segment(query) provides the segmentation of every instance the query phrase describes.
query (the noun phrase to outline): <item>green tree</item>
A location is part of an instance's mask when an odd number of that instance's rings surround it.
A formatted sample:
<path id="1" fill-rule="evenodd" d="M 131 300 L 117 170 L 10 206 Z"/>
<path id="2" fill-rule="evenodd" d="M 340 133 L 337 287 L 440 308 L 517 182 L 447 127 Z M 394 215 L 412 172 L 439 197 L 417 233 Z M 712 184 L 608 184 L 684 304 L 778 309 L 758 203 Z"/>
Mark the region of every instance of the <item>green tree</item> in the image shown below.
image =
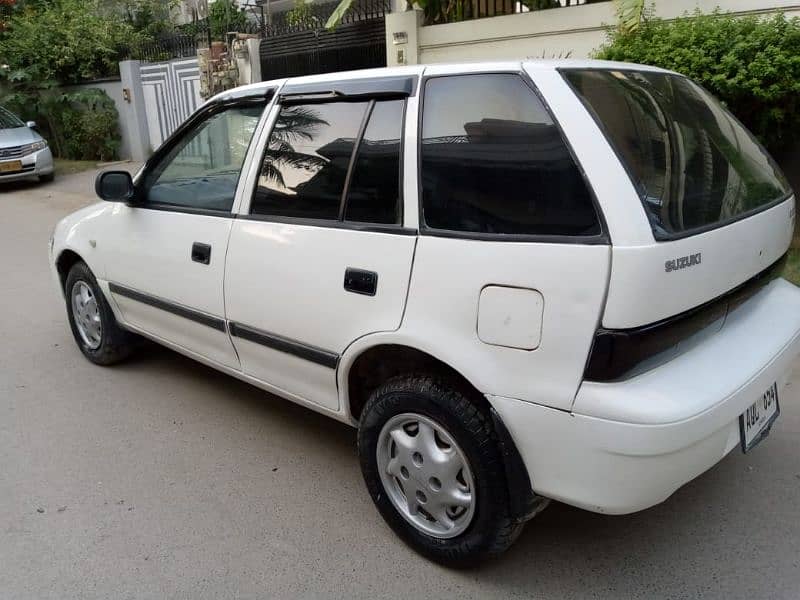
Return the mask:
<path id="1" fill-rule="evenodd" d="M 114 157 L 119 146 L 118 117 L 113 101 L 100 89 L 65 91 L 61 85 L 116 74 L 120 46 L 137 42 L 144 37 L 136 32 L 119 11 L 110 10 L 98 0 L 20 0 L 8 13 L 5 29 L 0 32 L 0 103 L 17 112 L 26 120 L 37 120 L 57 157 L 110 159 Z"/>
<path id="2" fill-rule="evenodd" d="M 299 26 L 312 20 L 313 14 L 305 0 L 294 0 L 293 8 L 286 13 L 286 20 L 289 25 L 295 26 Z"/>
<path id="3" fill-rule="evenodd" d="M 30 80 L 40 82 L 51 80 L 68 83 L 105 76 L 117 73 L 118 53 L 121 46 L 141 41 L 143 36 L 135 32 L 132 26 L 121 16 L 103 11 L 99 0 L 43 0 L 36 3 L 28 3 L 13 11 L 0 38 L 0 54 L 9 74 L 27 73 Z"/>
<path id="4" fill-rule="evenodd" d="M 217 40 L 225 40 L 226 33 L 242 31 L 247 23 L 247 18 L 244 11 L 240 10 L 234 0 L 215 0 L 209 7 L 209 11 L 208 18 L 212 39 Z"/>
<path id="5" fill-rule="evenodd" d="M 133 29 L 149 37 L 155 37 L 166 34 L 174 30 L 174 27 L 170 20 L 171 10 L 179 5 L 179 0 L 107 0 L 110 10 L 123 15 L 126 22 L 130 24 Z"/>

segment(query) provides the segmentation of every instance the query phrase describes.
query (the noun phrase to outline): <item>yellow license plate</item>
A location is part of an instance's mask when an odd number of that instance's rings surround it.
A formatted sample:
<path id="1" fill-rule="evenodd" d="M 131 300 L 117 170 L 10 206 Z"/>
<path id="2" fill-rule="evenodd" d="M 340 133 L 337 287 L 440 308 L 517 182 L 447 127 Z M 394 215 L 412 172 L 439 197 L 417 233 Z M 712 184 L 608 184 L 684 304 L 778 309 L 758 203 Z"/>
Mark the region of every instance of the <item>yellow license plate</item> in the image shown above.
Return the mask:
<path id="1" fill-rule="evenodd" d="M 21 161 L 12 161 L 10 162 L 0 162 L 0 173 L 14 172 L 22 170 L 22 165 Z"/>

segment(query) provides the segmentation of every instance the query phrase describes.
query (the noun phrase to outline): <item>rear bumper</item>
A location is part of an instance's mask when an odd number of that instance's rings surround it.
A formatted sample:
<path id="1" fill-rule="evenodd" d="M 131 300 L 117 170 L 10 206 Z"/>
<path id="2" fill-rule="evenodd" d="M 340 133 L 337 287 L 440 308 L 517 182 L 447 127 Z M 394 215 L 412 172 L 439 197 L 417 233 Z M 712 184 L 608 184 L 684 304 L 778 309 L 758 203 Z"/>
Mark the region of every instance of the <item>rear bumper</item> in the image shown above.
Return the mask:
<path id="1" fill-rule="evenodd" d="M 779 279 L 729 314 L 722 329 L 667 363 L 631 379 L 613 383 L 585 382 L 580 388 L 571 413 L 512 399 L 496 397 L 488 398 L 513 436 L 537 493 L 596 512 L 623 514 L 645 509 L 665 500 L 677 489 L 718 462 L 740 443 L 739 416 L 777 380 L 781 405 L 797 401 L 795 390 L 784 385 L 792 362 L 800 351 L 800 288 Z"/>
<path id="2" fill-rule="evenodd" d="M 18 159 L 22 162 L 22 171 L 18 171 L 10 173 L 0 174 L 0 182 L 7 182 L 48 175 L 54 172 L 54 164 L 50 148 L 48 147 L 41 150 Z"/>

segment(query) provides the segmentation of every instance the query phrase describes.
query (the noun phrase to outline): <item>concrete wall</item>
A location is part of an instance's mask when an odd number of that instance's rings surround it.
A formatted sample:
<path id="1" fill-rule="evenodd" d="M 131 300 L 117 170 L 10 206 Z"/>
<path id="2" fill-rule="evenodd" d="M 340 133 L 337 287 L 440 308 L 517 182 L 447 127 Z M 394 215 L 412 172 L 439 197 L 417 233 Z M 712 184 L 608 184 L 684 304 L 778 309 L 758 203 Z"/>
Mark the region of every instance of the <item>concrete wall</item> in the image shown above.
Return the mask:
<path id="1" fill-rule="evenodd" d="M 610 2 L 546 10 L 439 25 L 422 26 L 420 16 L 411 11 L 393 13 L 387 16 L 387 65 L 421 64 L 441 62 L 560 57 L 587 58 L 604 43 L 606 27 L 616 24 L 615 4 Z M 647 0 L 647 6 L 654 4 L 657 17 L 671 19 L 698 8 L 709 13 L 718 5 L 722 10 L 742 14 L 769 14 L 781 10 L 792 16 L 800 16 L 800 2 L 787 0 L 654 0 Z M 405 33 L 408 42 L 397 44 L 395 33 Z"/>
<path id="2" fill-rule="evenodd" d="M 119 155 L 121 159 L 127 159 L 131 158 L 131 150 L 130 141 L 132 136 L 128 122 L 122 117 L 127 108 L 127 104 L 124 100 L 122 90 L 123 86 L 121 80 L 100 80 L 66 87 L 65 90 L 81 90 L 85 89 L 98 88 L 104 91 L 114 101 L 119 117 L 119 129 L 121 137 L 121 145 L 119 151 Z"/>

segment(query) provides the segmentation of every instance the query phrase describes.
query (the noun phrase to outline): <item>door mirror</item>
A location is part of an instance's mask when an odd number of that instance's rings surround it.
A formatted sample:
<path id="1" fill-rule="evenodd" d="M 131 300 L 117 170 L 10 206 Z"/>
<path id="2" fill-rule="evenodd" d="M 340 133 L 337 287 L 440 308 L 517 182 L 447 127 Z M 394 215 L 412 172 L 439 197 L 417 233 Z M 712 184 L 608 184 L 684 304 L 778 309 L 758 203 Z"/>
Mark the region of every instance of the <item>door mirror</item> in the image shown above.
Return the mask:
<path id="1" fill-rule="evenodd" d="M 126 171 L 105 171 L 98 175 L 95 182 L 95 190 L 97 195 L 104 200 L 114 202 L 128 202 L 132 200 L 134 195 L 134 187 L 131 175 Z"/>
<path id="2" fill-rule="evenodd" d="M 29 128 L 32 129 L 36 129 L 37 127 L 37 125 L 35 121 L 27 121 L 25 125 Z"/>

